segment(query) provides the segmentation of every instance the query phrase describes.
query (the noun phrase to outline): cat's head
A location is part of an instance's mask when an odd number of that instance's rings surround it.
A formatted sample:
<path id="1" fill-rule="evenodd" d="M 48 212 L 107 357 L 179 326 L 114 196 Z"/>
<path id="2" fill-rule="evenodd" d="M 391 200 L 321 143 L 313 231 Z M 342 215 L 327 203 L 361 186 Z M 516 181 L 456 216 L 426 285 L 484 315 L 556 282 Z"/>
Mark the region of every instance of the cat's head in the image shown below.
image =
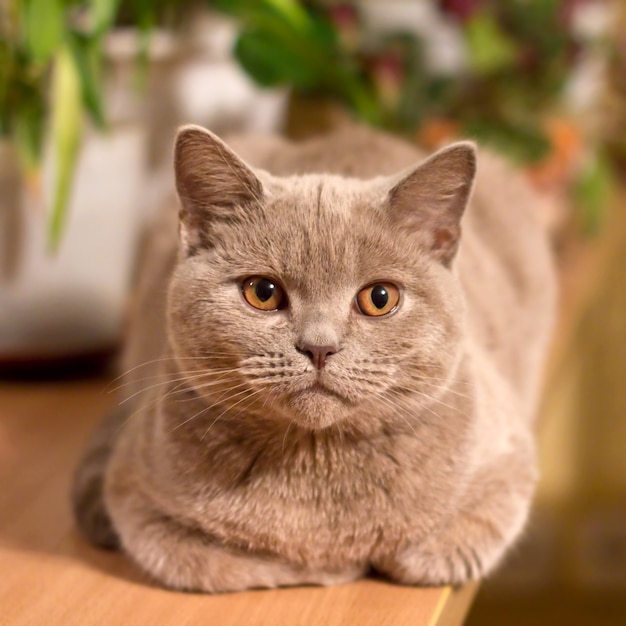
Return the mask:
<path id="1" fill-rule="evenodd" d="M 287 420 L 306 428 L 316 429 L 415 410 L 444 389 L 460 354 L 462 301 L 452 266 L 460 235 L 460 221 L 470 193 L 475 172 L 475 151 L 471 144 L 459 142 L 400 174 L 365 181 L 318 174 L 280 178 L 250 167 L 217 137 L 198 127 L 184 127 L 178 135 L 175 154 L 176 181 L 180 200 L 180 260 L 171 282 L 168 303 L 168 329 L 173 351 L 193 387 L 223 414 Z"/>

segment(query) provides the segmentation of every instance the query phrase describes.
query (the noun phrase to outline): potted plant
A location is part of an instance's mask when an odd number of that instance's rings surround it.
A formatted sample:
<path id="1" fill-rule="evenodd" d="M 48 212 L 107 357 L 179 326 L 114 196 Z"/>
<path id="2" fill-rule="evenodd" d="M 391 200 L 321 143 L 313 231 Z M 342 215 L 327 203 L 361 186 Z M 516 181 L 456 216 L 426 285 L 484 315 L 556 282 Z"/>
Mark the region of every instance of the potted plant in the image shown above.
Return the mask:
<path id="1" fill-rule="evenodd" d="M 131 18 L 142 27 L 130 36 L 116 31 L 120 0 L 9 0 L 0 6 L 0 223 L 0 364 L 14 366 L 22 361 L 49 360 L 110 350 L 116 343 L 122 327 L 127 288 L 132 271 L 135 246 L 141 222 L 141 191 L 144 174 L 146 129 L 142 121 L 141 99 L 133 85 L 137 77 L 137 61 L 151 56 L 156 43 L 146 39 L 156 7 L 144 2 L 131 3 Z"/>
<path id="2" fill-rule="evenodd" d="M 177 119 L 182 66 L 206 44 L 216 26 L 215 19 L 198 19 L 211 3 L 197 0 L 154 0 L 9 0 L 0 6 L 0 298 L 0 370 L 21 362 L 46 361 L 108 351 L 116 345 L 121 333 L 135 250 L 147 209 L 165 201 L 168 177 L 163 166 Z M 268 94 L 264 115 L 256 121 L 265 123 L 281 109 L 281 97 Z M 256 113 L 253 87 L 246 90 Z M 179 28 L 186 36 L 178 37 Z"/>
<path id="3" fill-rule="evenodd" d="M 287 87 L 292 95 L 288 131 L 298 137 L 342 122 L 349 114 L 365 122 L 392 130 L 429 147 L 459 135 L 472 136 L 501 150 L 525 168 L 538 186 L 559 192 L 572 190 L 585 209 L 581 214 L 586 225 L 597 225 L 611 179 L 601 140 L 585 126 L 572 123 L 562 102 L 580 62 L 603 46 L 602 36 L 581 36 L 577 11 L 595 1 L 520 0 L 500 4 L 486 0 L 433 0 L 429 2 L 344 3 L 289 0 L 209 0 L 188 4 L 214 8 L 236 19 L 239 27 L 233 54 L 251 77 L 263 87 Z M 132 221 L 107 240 L 106 229 L 117 221 L 113 213 L 135 219 L 144 138 L 131 85 L 135 59 L 148 54 L 147 31 L 166 14 L 179 16 L 181 5 L 173 0 L 121 2 L 117 0 L 9 0 L 0 7 L 0 187 L 2 202 L 0 242 L 0 360 L 26 336 L 41 344 L 63 337 L 49 303 L 70 302 L 72 311 L 105 311 L 109 306 L 99 297 L 88 296 L 97 271 L 88 265 L 100 255 L 103 264 L 127 277 L 133 256 L 117 247 L 134 239 L 139 225 Z M 24 300 L 23 285 L 52 285 L 58 277 L 83 272 L 81 294 L 49 295 L 43 300 Z M 121 327 L 124 287 L 98 289 L 114 304 L 113 322 L 87 346 L 112 345 Z M 106 45 L 117 22 L 138 26 L 131 52 L 114 52 Z M 76 329 L 90 327 L 70 315 L 69 337 L 86 346 Z M 32 317 L 48 321 L 36 331 L 15 332 Z M 109 213 L 103 220 L 87 218 L 85 211 L 98 206 Z M 84 183 L 81 168 L 100 177 L 98 187 Z M 96 188 L 119 196 L 86 197 Z M 107 156 L 95 147 L 107 143 L 114 151 Z M 123 184 L 129 178 L 114 172 L 133 173 L 135 184 Z M 38 261 L 26 262 L 33 250 Z M 83 111 L 92 122 L 83 125 Z M 123 148 L 120 132 L 130 144 Z"/>

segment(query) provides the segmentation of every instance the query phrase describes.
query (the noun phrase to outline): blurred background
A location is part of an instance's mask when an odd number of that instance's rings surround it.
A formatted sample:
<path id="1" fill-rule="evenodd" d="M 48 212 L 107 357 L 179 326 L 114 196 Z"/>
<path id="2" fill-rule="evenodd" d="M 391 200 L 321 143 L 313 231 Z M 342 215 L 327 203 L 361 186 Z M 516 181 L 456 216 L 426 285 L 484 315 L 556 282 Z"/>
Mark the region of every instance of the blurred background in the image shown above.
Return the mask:
<path id="1" fill-rule="evenodd" d="M 561 313 L 546 379 L 540 433 L 543 478 L 527 535 L 503 569 L 483 586 L 467 624 L 626 624 L 626 348 L 626 2 L 619 0 L 374 0 L 355 2 L 272 0 L 2 0 L 0 12 L 0 377 L 47 377 L 109 364 L 119 345 L 142 236 L 158 209 L 172 198 L 171 147 L 175 128 L 182 123 L 199 123 L 217 132 L 278 132 L 300 140 L 355 119 L 397 133 L 429 150 L 461 136 L 473 138 L 510 158 L 541 194 L 540 212 L 552 237 L 562 285 Z"/>

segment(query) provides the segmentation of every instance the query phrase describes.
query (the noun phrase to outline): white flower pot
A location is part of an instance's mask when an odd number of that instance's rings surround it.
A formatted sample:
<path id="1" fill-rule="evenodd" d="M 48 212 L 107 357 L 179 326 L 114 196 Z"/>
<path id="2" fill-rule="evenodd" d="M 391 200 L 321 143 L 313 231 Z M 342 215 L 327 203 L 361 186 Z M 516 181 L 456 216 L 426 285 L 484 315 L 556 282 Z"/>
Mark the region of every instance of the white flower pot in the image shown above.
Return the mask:
<path id="1" fill-rule="evenodd" d="M 57 253 L 48 253 L 46 241 L 47 221 L 41 206 L 25 193 L 21 216 L 22 220 L 19 263 L 14 276 L 0 281 L 0 362 L 49 359 L 102 351 L 115 345 L 121 333 L 128 286 L 133 267 L 134 253 L 142 215 L 138 208 L 143 177 L 145 133 L 140 127 L 129 125 L 112 131 L 106 135 L 91 134 L 85 141 L 77 169 L 67 225 Z M 2 203 L 8 200 L 8 194 L 2 189 Z"/>
<path id="2" fill-rule="evenodd" d="M 25 193 L 18 174 L 13 151 L 6 147 L 0 152 L 0 172 L 12 172 L 0 175 L 0 225 L 13 231 L 0 239 L 0 270 L 5 267 L 4 275 L 0 272 L 0 369 L 6 370 L 8 364 L 86 356 L 112 350 L 121 337 L 129 287 L 134 267 L 135 252 L 147 210 L 145 197 L 148 125 L 144 105 L 150 94 L 139 94 L 134 87 L 136 54 L 128 46 L 133 43 L 136 51 L 138 35 L 125 31 L 112 34 L 107 43 L 108 67 L 106 89 L 106 106 L 109 128 L 103 134 L 87 128 L 76 168 L 66 224 L 58 251 L 50 254 L 47 243 L 47 218 L 44 208 L 50 206 L 53 159 L 46 153 L 43 165 L 43 198 L 35 199 L 32 193 Z M 14 208 L 21 202 L 18 212 Z"/>

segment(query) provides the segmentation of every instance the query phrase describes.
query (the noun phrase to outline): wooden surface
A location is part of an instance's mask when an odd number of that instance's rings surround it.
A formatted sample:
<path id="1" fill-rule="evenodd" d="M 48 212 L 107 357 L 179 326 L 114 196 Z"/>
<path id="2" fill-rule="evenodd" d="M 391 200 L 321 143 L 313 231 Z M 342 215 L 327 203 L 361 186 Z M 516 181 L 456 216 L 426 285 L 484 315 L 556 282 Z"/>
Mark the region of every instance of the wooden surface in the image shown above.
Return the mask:
<path id="1" fill-rule="evenodd" d="M 0 383 L 0 625 L 7 625 L 144 625 L 175 624 L 179 626 L 190 625 L 353 626 L 457 626 L 462 623 L 476 589 L 471 585 L 457 591 L 446 588 L 423 589 L 402 587 L 378 580 L 368 580 L 326 589 L 312 587 L 249 592 L 217 596 L 173 592 L 153 586 L 123 555 L 96 550 L 84 543 L 74 529 L 69 506 L 69 483 L 72 469 L 95 422 L 111 403 L 113 398 L 105 390 L 106 380 L 97 379 L 75 382 L 47 383 Z"/>

